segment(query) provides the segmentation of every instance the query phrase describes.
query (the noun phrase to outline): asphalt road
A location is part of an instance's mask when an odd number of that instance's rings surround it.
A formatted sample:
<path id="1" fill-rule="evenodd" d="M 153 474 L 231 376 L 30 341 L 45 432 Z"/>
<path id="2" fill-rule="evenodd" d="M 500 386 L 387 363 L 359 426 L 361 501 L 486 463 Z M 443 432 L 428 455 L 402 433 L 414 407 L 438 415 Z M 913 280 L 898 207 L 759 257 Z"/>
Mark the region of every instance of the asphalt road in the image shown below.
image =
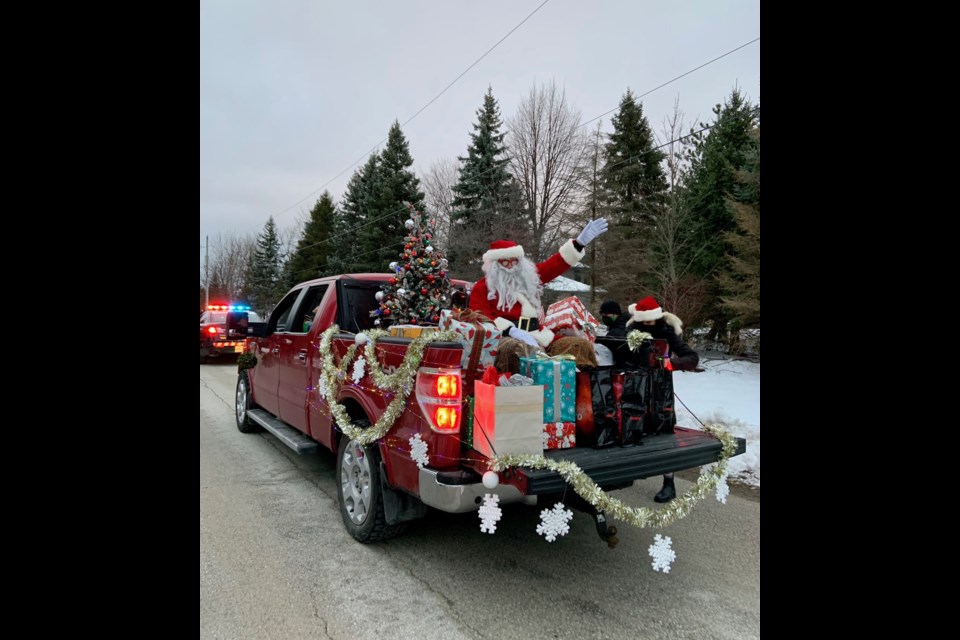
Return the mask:
<path id="1" fill-rule="evenodd" d="M 620 544 L 612 550 L 598 537 L 591 517 L 575 510 L 569 534 L 550 543 L 536 533 L 541 507 L 507 506 L 493 536 L 480 532 L 477 514 L 453 515 L 432 511 L 399 538 L 372 545 L 360 545 L 346 533 L 338 510 L 333 453 L 300 457 L 267 433 L 244 435 L 237 431 L 234 419 L 235 362 L 200 365 L 200 639 L 342 639 L 577 638 L 747 639 L 760 637 L 760 505 L 758 492 L 733 490 L 725 506 L 709 495 L 685 518 L 660 532 L 671 537 L 677 557 L 669 574 L 654 572 L 647 549 L 657 531 L 616 522 Z M 630 505 L 658 507 L 652 500 L 661 483 L 653 477 L 613 494 Z M 686 491 L 691 483 L 678 474 L 677 491 Z"/>

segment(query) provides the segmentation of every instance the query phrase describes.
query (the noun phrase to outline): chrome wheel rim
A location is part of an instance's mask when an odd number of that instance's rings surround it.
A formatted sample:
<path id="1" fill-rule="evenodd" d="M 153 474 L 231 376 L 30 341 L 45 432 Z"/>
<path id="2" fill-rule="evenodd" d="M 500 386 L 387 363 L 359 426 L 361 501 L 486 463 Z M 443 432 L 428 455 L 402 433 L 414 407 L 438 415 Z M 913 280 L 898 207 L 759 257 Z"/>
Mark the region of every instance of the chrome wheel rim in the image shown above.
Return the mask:
<path id="1" fill-rule="evenodd" d="M 238 422 L 243 423 L 246 417 L 247 397 L 247 385 L 246 380 L 241 379 L 237 387 L 236 400 L 236 413 Z"/>
<path id="2" fill-rule="evenodd" d="M 362 525 L 366 520 L 369 514 L 371 497 L 371 472 L 369 460 L 363 447 L 356 440 L 351 440 L 347 445 L 343 453 L 340 476 L 341 492 L 345 509 L 352 522 L 357 525 Z"/>

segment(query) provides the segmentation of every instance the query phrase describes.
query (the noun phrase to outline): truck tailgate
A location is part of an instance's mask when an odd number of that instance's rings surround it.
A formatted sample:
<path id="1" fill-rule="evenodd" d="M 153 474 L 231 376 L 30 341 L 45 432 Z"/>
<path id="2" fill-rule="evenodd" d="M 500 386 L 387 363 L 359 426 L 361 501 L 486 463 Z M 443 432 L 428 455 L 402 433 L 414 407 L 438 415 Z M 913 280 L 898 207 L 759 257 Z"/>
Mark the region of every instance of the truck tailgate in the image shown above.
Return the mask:
<path id="1" fill-rule="evenodd" d="M 710 434 L 694 429 L 675 427 L 675 433 L 654 435 L 644 437 L 641 444 L 624 447 L 614 446 L 601 449 L 589 448 L 560 449 L 545 451 L 544 456 L 552 460 L 562 460 L 574 462 L 601 488 L 626 484 L 631 481 L 716 462 L 721 452 L 721 442 Z M 519 472 L 527 478 L 527 495 L 559 493 L 568 488 L 564 479 L 556 472 L 546 469 L 537 470 L 520 467 Z M 737 448 L 735 455 L 746 453 L 746 443 L 743 438 L 737 438 Z"/>

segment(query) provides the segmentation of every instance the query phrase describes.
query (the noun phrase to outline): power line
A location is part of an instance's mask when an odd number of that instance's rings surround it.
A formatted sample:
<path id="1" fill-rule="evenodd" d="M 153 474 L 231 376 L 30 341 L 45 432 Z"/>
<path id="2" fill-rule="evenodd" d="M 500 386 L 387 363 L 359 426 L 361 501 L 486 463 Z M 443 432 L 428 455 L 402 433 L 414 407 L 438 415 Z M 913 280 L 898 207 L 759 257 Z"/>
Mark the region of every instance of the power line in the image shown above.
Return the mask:
<path id="1" fill-rule="evenodd" d="M 659 85 L 635 97 L 639 99 L 652 93 L 684 77 L 689 75 L 695 71 L 702 69 L 707 66 L 745 47 L 755 42 L 759 42 L 760 38 L 759 36 L 751 40 L 744 43 L 738 47 L 736 47 L 727 52 L 716 57 L 683 73 L 678 76 Z M 389 212 L 377 218 L 375 218 L 355 227 L 352 227 L 341 233 L 324 240 L 302 247 L 304 249 L 308 249 L 319 245 L 352 232 L 357 231 L 363 228 L 390 216 L 395 214 L 400 213 L 406 210 L 405 208 L 401 208 L 396 211 Z M 654 151 L 675 142 L 679 142 L 687 138 L 696 133 L 701 133 L 710 129 L 715 125 L 710 125 L 700 130 L 675 139 L 664 143 L 661 145 L 652 148 L 648 151 L 643 153 L 649 153 L 650 151 Z M 600 115 L 590 119 L 580 125 L 581 127 L 594 121 L 602 117 L 615 111 L 620 108 L 618 104 L 617 106 L 610 110 L 600 114 Z M 628 161 L 638 159 L 642 156 L 639 155 L 630 157 L 608 166 L 613 167 Z M 491 167 L 491 168 L 476 175 L 477 178 L 481 177 L 495 170 L 495 167 Z M 531 16 L 545 4 L 547 3 L 545 2 L 527 17 L 528 18 Z M 355 162 L 351 167 L 357 164 Z M 493 47 L 489 50 L 492 51 Z M 517 25 L 518 28 L 521 25 Z M 504 36 L 505 39 L 508 36 Z M 449 85 L 447 88 L 450 89 Z M 758 112 L 760 110 L 755 110 Z M 513 29 L 516 30 L 516 27 Z M 523 24 L 522 22 L 519 24 Z M 496 44 L 500 44 L 499 42 Z M 346 167 L 349 169 L 350 167 Z M 503 40 L 499 41 L 502 42 Z"/>
<path id="2" fill-rule="evenodd" d="M 428 102 L 402 124 L 401 129 L 414 119 L 440 97 L 470 70 L 490 53 L 544 6 L 551 0 L 545 0 L 519 23 L 445 87 L 441 92 Z M 378 148 L 390 136 L 387 136 L 377 143 L 366 153 L 322 185 L 303 198 L 273 216 L 276 218 L 298 205 L 318 192 L 352 168 Z"/>
<path id="3" fill-rule="evenodd" d="M 735 48 L 680 75 L 651 89 L 644 93 L 635 97 L 639 99 L 684 77 L 749 45 L 760 40 L 760 36 Z M 620 107 L 618 106 L 581 124 L 583 126 L 615 111 Z"/>
<path id="4" fill-rule="evenodd" d="M 623 164 L 641 159 L 645 155 L 686 139 L 700 134 L 711 129 L 720 123 L 716 122 L 699 129 L 652 147 L 642 153 L 631 156 L 605 166 L 605 168 L 612 168 Z M 301 248 L 311 248 L 333 240 L 338 237 L 351 233 L 376 222 L 384 218 L 406 210 L 404 208 L 397 211 L 393 211 L 376 218 L 331 237 Z M 396 242 L 386 246 L 376 248 L 357 255 L 351 255 L 351 258 L 358 258 L 396 246 L 405 244 L 402 242 Z M 759 114 L 760 108 L 756 107 L 749 112 L 750 116 Z"/>
<path id="5" fill-rule="evenodd" d="M 760 36 L 685 72 L 635 97 L 639 99 L 652 93 L 743 48 L 760 40 Z M 494 49 L 550 0 L 546 0 L 540 5 L 493 46 L 434 98 L 403 124 L 407 124 L 448 89 L 461 77 Z M 311 248 L 357 231 L 365 227 L 396 214 L 405 211 L 405 206 L 397 210 L 389 212 L 323 240 L 303 247 L 301 249 Z M 664 143 L 645 152 L 650 152 L 710 129 L 716 125 L 709 125 L 699 130 Z M 322 186 L 306 197 L 312 195 L 354 166 L 363 158 L 361 157 Z M 579 127 L 584 126 L 618 109 L 620 105 L 583 123 Z M 607 166 L 614 167 L 626 162 L 638 159 L 644 154 L 640 154 L 622 160 Z M 495 170 L 494 166 L 481 173 L 476 176 L 481 177 Z M 377 148 L 383 141 L 382 139 L 368 154 Z M 300 202 L 298 202 L 281 212 L 282 214 Z M 759 108 L 754 110 L 759 113 Z"/>

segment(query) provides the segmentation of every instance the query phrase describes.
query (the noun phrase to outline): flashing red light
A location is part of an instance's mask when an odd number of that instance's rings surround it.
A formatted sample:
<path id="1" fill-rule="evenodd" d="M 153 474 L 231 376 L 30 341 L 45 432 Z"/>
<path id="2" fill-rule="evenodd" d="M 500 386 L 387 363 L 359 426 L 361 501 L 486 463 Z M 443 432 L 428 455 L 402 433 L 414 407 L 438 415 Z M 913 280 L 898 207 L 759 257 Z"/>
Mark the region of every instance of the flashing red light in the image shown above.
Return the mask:
<path id="1" fill-rule="evenodd" d="M 218 329 L 216 327 L 212 326 L 211 326 L 207 328 L 207 332 L 211 334 L 216 334 L 218 333 Z"/>

